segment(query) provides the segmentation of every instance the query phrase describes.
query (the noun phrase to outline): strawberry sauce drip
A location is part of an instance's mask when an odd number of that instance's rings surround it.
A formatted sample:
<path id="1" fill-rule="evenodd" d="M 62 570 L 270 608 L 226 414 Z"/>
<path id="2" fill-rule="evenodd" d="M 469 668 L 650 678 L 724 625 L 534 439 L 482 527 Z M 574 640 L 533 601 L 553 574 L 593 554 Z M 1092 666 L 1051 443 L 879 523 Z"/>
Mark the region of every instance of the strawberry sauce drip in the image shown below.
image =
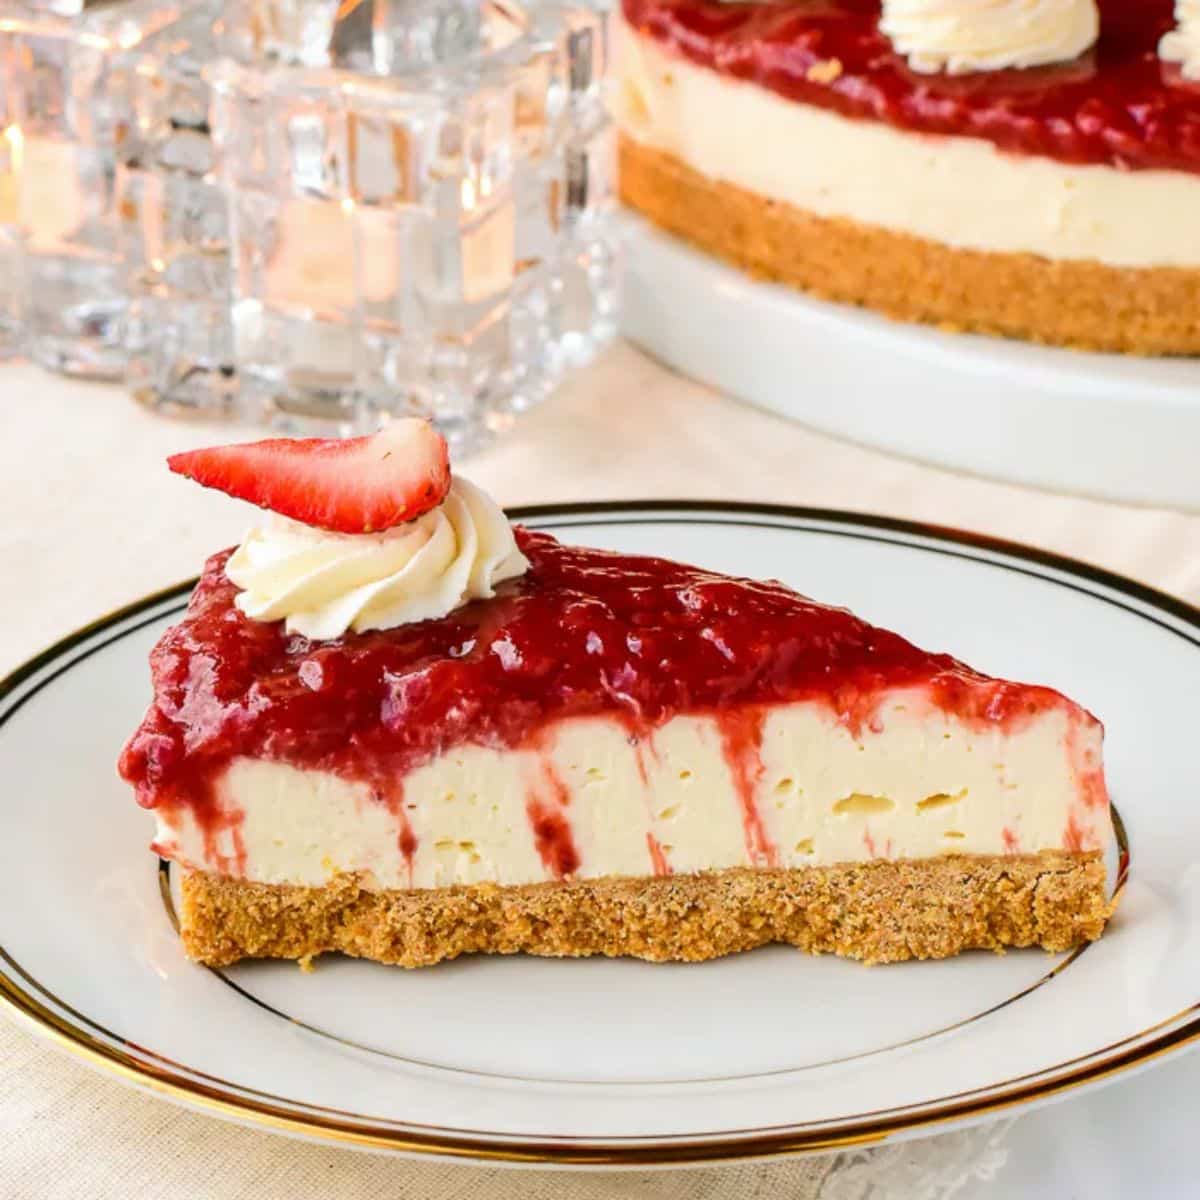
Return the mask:
<path id="1" fill-rule="evenodd" d="M 1095 750 L 1090 745 L 1085 745 L 1079 721 L 1072 721 L 1068 728 L 1066 742 L 1080 800 L 1088 808 L 1108 808 L 1110 801 L 1103 769 Z"/>
<path id="2" fill-rule="evenodd" d="M 580 859 L 573 841 L 570 825 L 565 811 L 570 802 L 569 789 L 550 763 L 544 760 L 542 786 L 530 789 L 526 802 L 526 808 L 538 853 L 545 867 L 560 879 L 573 874 L 579 869 Z"/>
<path id="3" fill-rule="evenodd" d="M 648 849 L 653 870 L 656 876 L 666 876 L 673 873 L 662 846 L 652 832 L 647 832 L 646 837 Z"/>
<path id="4" fill-rule="evenodd" d="M 1200 88 L 1183 81 L 1177 67 L 1157 58 L 1158 39 L 1173 25 L 1173 0 L 1099 0 L 1102 33 L 1092 50 L 1070 62 L 1029 69 L 986 72 L 957 76 L 913 73 L 879 29 L 880 0 L 772 0 L 731 4 L 718 0 L 623 0 L 624 16 L 635 29 L 699 65 L 763 86 L 785 97 L 838 112 L 846 117 L 872 119 L 919 133 L 982 137 L 1005 151 L 1046 156 L 1064 162 L 1200 172 Z M 841 68 L 831 80 L 827 65 L 835 59 Z"/>
<path id="5" fill-rule="evenodd" d="M 167 813 L 188 810 L 202 837 L 204 860 L 225 875 L 245 877 L 247 858 L 243 834 L 244 813 L 239 807 L 229 804 L 220 793 L 218 781 L 210 779 L 183 793 L 168 793 L 157 806 Z M 164 857 L 173 857 L 170 848 L 155 842 L 150 849 Z"/>
<path id="6" fill-rule="evenodd" d="M 649 774 L 646 759 L 647 747 L 657 760 L 657 755 L 654 751 L 652 735 L 648 733 L 645 738 L 636 732 L 630 735 L 633 740 L 636 766 L 643 789 L 649 790 Z"/>
<path id="7" fill-rule="evenodd" d="M 566 808 L 571 802 L 570 790 L 551 762 L 546 759 L 543 763 L 543 772 L 548 790 L 553 798 L 561 807 Z"/>
<path id="8" fill-rule="evenodd" d="M 1072 811 L 1068 816 L 1063 838 L 1063 847 L 1067 852 L 1080 853 L 1085 849 L 1085 839 L 1083 831 L 1078 822 L 1075 815 Z"/>
<path id="9" fill-rule="evenodd" d="M 1019 839 L 1012 829 L 1006 826 L 1002 830 L 1002 840 L 1005 853 L 1012 854 L 1018 854 L 1020 851 L 1020 844 Z"/>
<path id="10" fill-rule="evenodd" d="M 321 642 L 286 633 L 282 623 L 251 622 L 234 605 L 236 590 L 223 573 L 228 551 L 210 559 L 182 620 L 164 634 L 150 656 L 155 700 L 121 756 L 120 769 L 146 807 L 186 805 L 206 828 L 224 819 L 211 791 L 233 759 L 243 756 L 331 773 L 368 784 L 393 810 L 398 786 L 409 771 L 460 745 L 534 749 L 558 721 L 601 716 L 621 721 L 642 740 L 678 714 L 717 715 L 740 792 L 750 798 L 759 773 L 758 740 L 762 713 L 773 704 L 816 700 L 854 731 L 889 688 L 919 687 L 932 705 L 987 726 L 1021 724 L 1033 713 L 1064 706 L 1091 720 L 1055 691 L 987 679 L 945 655 L 928 654 L 895 634 L 872 627 L 844 610 L 815 604 L 779 583 L 738 579 L 675 563 L 562 545 L 549 535 L 517 528 L 517 541 L 532 566 L 524 576 L 501 585 L 495 599 L 469 604 L 440 619 Z M 539 847 L 565 875 L 578 867 L 561 793 L 540 783 L 534 818 L 539 824 Z M 747 816 L 754 855 L 770 853 L 765 833 Z"/>
<path id="11" fill-rule="evenodd" d="M 741 805 L 744 837 L 747 854 L 751 864 L 758 866 L 775 866 L 777 861 L 776 848 L 767 834 L 757 807 L 756 792 L 764 771 L 761 755 L 761 746 L 765 711 L 753 708 L 742 708 L 718 713 L 716 718 L 722 741 L 723 752 Z"/>
<path id="12" fill-rule="evenodd" d="M 1097 766 L 1080 771 L 1077 776 L 1077 781 L 1082 802 L 1088 807 L 1106 809 L 1110 803 L 1110 799 L 1104 774 L 1102 768 Z"/>
<path id="13" fill-rule="evenodd" d="M 878 850 L 878 845 L 868 826 L 864 829 L 862 842 L 871 858 L 891 858 L 893 854 L 893 842 L 891 838 L 886 839 L 882 851 Z"/>
<path id="14" fill-rule="evenodd" d="M 382 780 L 377 783 L 372 793 L 376 801 L 383 804 L 396 819 L 398 831 L 397 836 L 397 844 L 405 864 L 409 887 L 413 886 L 414 863 L 415 855 L 419 842 L 413 829 L 404 800 L 404 787 L 402 777 L 389 780 Z"/>
<path id="15" fill-rule="evenodd" d="M 646 760 L 647 751 L 657 762 L 658 756 L 654 744 L 652 731 L 634 731 L 630 735 L 633 744 L 636 765 L 645 801 L 648 819 L 653 821 L 653 798 L 650 786 L 650 778 Z M 652 831 L 647 831 L 646 838 L 651 865 L 656 876 L 666 876 L 673 872 L 663 847 Z"/>

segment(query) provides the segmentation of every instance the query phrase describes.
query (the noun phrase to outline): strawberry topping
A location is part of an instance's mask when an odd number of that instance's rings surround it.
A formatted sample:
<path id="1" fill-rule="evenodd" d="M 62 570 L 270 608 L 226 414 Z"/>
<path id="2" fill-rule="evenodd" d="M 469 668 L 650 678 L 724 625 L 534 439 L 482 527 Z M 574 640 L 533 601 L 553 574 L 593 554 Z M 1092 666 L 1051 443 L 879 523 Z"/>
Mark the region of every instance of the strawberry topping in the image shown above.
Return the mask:
<path id="1" fill-rule="evenodd" d="M 414 418 L 398 420 L 372 436 L 349 439 L 276 439 L 196 450 L 173 455 L 167 461 L 171 471 L 310 526 L 347 534 L 375 533 L 412 520 L 443 503 L 451 478 L 446 441 L 428 422 Z"/>

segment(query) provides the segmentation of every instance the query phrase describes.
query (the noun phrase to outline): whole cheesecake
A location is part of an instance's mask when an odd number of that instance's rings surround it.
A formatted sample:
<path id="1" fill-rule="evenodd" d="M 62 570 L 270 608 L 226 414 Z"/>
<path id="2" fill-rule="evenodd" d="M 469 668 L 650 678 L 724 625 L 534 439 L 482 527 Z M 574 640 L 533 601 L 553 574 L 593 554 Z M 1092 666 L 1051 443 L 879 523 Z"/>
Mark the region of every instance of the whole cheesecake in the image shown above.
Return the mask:
<path id="1" fill-rule="evenodd" d="M 1171 0 L 1057 0 L 985 6 L 956 0 L 820 0 L 622 0 L 620 34 L 620 189 L 624 202 L 663 228 L 752 273 L 827 298 L 866 306 L 896 318 L 1074 347 L 1162 355 L 1200 354 L 1200 85 L 1200 12 L 1178 29 Z M 1055 62 L 1019 43 L 1008 58 L 993 50 L 1032 10 L 1047 10 L 1047 31 L 1066 46 Z M 1075 29 L 1054 25 L 1055 8 L 1071 11 Z M 910 45 L 920 34 L 941 52 L 923 55 Z M 983 47 L 977 61 L 954 52 L 958 44 Z"/>
<path id="2" fill-rule="evenodd" d="M 878 963 L 1032 944 L 1056 951 L 1099 936 L 1109 915 L 1103 852 L 1113 838 L 1098 721 L 1055 690 L 994 679 L 775 583 L 738 578 L 665 560 L 564 545 L 548 534 L 510 527 L 498 507 L 464 480 L 445 481 L 426 512 L 381 530 L 376 519 L 346 522 L 346 502 L 286 506 L 264 481 L 283 459 L 325 453 L 316 446 L 267 444 L 182 455 L 178 470 L 287 513 L 209 561 L 183 618 L 152 651 L 153 702 L 121 758 L 121 770 L 158 821 L 153 850 L 183 867 L 182 937 L 191 957 L 215 965 L 254 955 L 305 959 L 331 950 L 414 967 L 472 952 L 629 956 L 694 962 L 776 941 Z M 369 439 L 329 460 L 352 492 L 370 469 L 394 466 L 398 451 Z M 318 511 L 335 529 L 306 526 Z"/>

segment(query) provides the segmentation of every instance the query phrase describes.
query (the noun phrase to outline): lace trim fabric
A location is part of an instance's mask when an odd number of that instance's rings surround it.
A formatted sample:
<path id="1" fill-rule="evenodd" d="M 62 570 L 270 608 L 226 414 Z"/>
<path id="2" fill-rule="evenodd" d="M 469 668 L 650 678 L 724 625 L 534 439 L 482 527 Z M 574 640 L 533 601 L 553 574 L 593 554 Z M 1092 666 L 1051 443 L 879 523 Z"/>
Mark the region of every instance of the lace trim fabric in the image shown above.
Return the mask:
<path id="1" fill-rule="evenodd" d="M 1009 1158 L 1005 1144 L 1015 1119 L 971 1127 L 935 1137 L 839 1153 L 828 1175 L 812 1195 L 814 1200 L 948 1200 L 971 1182 L 993 1180 Z"/>

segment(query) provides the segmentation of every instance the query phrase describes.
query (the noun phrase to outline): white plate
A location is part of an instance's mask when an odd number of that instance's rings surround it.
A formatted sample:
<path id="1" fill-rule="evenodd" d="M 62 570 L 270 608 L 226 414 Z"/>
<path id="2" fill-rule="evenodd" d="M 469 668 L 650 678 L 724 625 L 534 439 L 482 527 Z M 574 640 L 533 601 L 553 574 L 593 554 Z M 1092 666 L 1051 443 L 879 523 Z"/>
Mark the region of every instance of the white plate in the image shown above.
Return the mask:
<path id="1" fill-rule="evenodd" d="M 817 1149 L 931 1130 L 1051 1097 L 1145 1062 L 1200 1035 L 1200 762 L 1193 732 L 1200 705 L 1200 613 L 1130 582 L 1029 550 L 881 519 L 814 511 L 691 504 L 617 504 L 526 511 L 525 520 L 583 543 L 671 555 L 742 575 L 774 576 L 996 673 L 1060 686 L 1107 720 L 1110 785 L 1127 827 L 1133 862 L 1118 916 L 1102 941 L 1070 957 L 1025 952 L 875 968 L 775 947 L 700 965 L 476 957 L 416 973 L 330 958 L 306 975 L 290 964 L 247 964 L 221 973 L 187 963 L 180 951 L 148 844 L 151 822 L 115 775 L 114 759 L 149 699 L 146 652 L 185 601 L 178 588 L 95 624 L 28 664 L 3 685 L 0 708 L 0 995 L 42 1033 L 124 1078 L 229 1117 L 350 1144 L 508 1161 L 666 1163 Z"/>
<path id="2" fill-rule="evenodd" d="M 1077 1100 L 1039 1111 L 1030 1119 L 1018 1120 L 1005 1133 L 1001 1148 L 1007 1159 L 997 1178 L 977 1180 L 952 1193 L 954 1200 L 1109 1200 L 1195 1200 L 1197 1192 L 1195 1153 L 1196 1096 L 1200 1094 L 1200 1054 L 1177 1055 L 1160 1069 L 1136 1074 L 1117 1087 L 1096 1089 Z M 978 1138 L 990 1133 L 993 1125 L 973 1131 Z"/>
<path id="3" fill-rule="evenodd" d="M 1194 449 L 1200 444 L 1200 359 L 1156 359 L 1072 351 L 893 322 L 867 311 L 810 298 L 790 288 L 757 281 L 626 214 L 628 243 L 622 278 L 621 321 L 626 336 L 672 367 L 715 388 L 828 433 L 923 461 L 1038 486 L 1132 502 L 1200 509 L 1200 478 Z"/>

